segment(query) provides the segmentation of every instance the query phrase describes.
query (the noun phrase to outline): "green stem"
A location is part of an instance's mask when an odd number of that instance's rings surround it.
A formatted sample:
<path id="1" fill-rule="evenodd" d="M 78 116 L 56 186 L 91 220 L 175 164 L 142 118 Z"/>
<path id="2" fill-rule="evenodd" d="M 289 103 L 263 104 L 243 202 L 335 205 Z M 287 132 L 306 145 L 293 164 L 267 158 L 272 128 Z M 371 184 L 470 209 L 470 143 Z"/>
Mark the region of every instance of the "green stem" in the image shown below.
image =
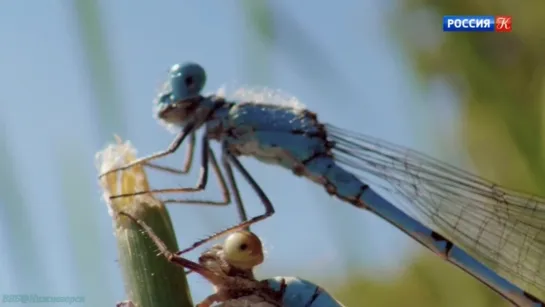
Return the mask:
<path id="1" fill-rule="evenodd" d="M 114 220 L 115 228 L 114 234 L 117 242 L 119 254 L 119 261 L 124 279 L 127 298 L 138 307 L 188 307 L 193 306 L 187 282 L 183 268 L 174 265 L 166 260 L 163 256 L 159 255 L 155 245 L 138 225 L 121 216 L 117 216 Z M 179 250 L 170 217 L 164 206 L 156 200 L 146 201 L 134 203 L 135 210 L 124 210 L 129 214 L 147 223 L 165 243 L 170 250 Z"/>
<path id="2" fill-rule="evenodd" d="M 157 248 L 148 236 L 143 232 L 139 226 L 127 218 L 115 213 L 121 210 L 142 221 L 149 225 L 170 250 L 179 250 L 170 217 L 164 205 L 158 200 L 149 195 L 119 198 L 110 200 L 110 195 L 133 193 L 137 191 L 149 190 L 147 179 L 142 167 L 135 167 L 127 170 L 103 177 L 100 182 L 104 190 L 104 197 L 112 213 L 114 225 L 114 235 L 118 244 L 119 261 L 125 285 L 127 299 L 136 307 L 189 307 L 193 305 L 186 277 L 183 269 L 168 262 L 166 258 L 158 254 Z M 101 172 L 131 161 L 135 159 L 134 150 L 129 144 L 111 145 L 98 155 L 99 168 Z"/>

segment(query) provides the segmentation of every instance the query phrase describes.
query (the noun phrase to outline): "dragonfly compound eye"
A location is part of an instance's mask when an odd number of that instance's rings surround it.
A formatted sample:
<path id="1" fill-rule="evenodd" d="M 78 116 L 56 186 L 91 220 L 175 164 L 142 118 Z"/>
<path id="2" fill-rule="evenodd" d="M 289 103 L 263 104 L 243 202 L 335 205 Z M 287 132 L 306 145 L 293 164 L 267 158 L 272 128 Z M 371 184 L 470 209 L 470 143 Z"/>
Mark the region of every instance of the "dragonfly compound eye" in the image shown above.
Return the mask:
<path id="1" fill-rule="evenodd" d="M 264 258 L 262 244 L 259 238 L 253 233 L 246 231 L 241 231 L 232 234 L 227 238 L 223 246 L 224 250 L 225 260 L 231 265 L 240 269 L 250 269 L 262 263 Z"/>
<path id="2" fill-rule="evenodd" d="M 206 80 L 206 74 L 204 69 L 199 65 L 195 63 L 186 63 L 184 64 L 175 64 L 170 70 L 170 80 L 172 91 L 174 101 L 181 101 L 189 99 L 199 95 L 205 84 Z"/>

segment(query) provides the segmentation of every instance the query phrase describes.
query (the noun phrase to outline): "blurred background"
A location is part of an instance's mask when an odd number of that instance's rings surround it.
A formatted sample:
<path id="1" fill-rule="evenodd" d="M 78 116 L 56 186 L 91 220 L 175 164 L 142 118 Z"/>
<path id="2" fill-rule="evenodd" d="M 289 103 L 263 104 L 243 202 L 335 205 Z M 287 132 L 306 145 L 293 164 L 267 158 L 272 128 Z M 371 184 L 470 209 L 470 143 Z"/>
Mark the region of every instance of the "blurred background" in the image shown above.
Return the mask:
<path id="1" fill-rule="evenodd" d="M 333 3 L 302 1 L 149 1 L 0 1 L 0 163 L 0 294 L 33 294 L 55 296 L 85 296 L 85 306 L 111 306 L 125 298 L 111 222 L 97 184 L 94 154 L 113 141 L 113 133 L 131 141 L 142 156 L 165 148 L 174 136 L 152 119 L 152 101 L 172 64 L 193 60 L 204 66 L 208 74 L 206 91 L 212 92 L 226 84 L 266 86 L 291 93 L 327 122 L 413 148 L 503 184 L 537 194 L 545 194 L 540 187 L 545 186 L 545 107 L 545 2 L 539 0 L 513 1 L 351 0 Z M 268 259 L 257 271 L 258 278 L 282 275 L 303 277 L 320 284 L 348 306 L 508 306 L 498 296 L 457 269 L 439 259 L 378 218 L 329 197 L 322 189 L 285 171 L 246 159 L 242 160 L 276 205 L 277 215 L 252 229 L 263 239 Z M 173 205 L 169 207 L 181 248 L 237 221 L 235 207 L 217 208 Z M 442 33 L 442 15 L 513 15 L 513 33 Z M 153 187 L 193 186 L 198 175 L 195 167 L 191 176 L 179 177 L 149 171 Z M 189 277 L 194 302 L 211 293 L 212 287 L 198 275 Z M 263 208 L 245 183 L 240 186 L 250 215 L 260 214 Z M 219 191 L 213 180 L 202 197 L 219 199 Z M 161 162 L 173 166 L 182 165 L 182 152 Z M 200 250 L 187 256 L 195 260 Z"/>

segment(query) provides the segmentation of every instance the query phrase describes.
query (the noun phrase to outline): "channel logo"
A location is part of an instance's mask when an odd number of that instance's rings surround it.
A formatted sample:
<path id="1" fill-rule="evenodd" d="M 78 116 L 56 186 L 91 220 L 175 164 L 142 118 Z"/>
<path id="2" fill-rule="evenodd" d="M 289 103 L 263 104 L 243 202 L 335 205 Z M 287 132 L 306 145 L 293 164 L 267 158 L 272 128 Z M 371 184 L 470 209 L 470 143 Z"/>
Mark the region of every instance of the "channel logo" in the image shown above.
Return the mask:
<path id="1" fill-rule="evenodd" d="M 512 32 L 512 16 L 461 16 L 449 15 L 443 17 L 443 31 L 446 32 Z"/>

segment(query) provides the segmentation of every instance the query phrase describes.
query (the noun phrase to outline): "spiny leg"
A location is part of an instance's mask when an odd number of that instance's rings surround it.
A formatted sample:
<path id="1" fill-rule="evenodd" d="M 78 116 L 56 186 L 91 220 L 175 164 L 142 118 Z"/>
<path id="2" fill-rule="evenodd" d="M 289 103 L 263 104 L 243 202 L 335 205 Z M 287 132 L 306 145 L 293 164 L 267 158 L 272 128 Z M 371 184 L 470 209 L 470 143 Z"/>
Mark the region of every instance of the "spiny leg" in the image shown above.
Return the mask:
<path id="1" fill-rule="evenodd" d="M 223 195 L 223 200 L 219 202 L 215 201 L 190 200 L 172 199 L 168 199 L 163 201 L 163 203 L 193 204 L 212 205 L 227 205 L 231 203 L 230 194 L 226 184 L 225 179 L 219 166 L 216 157 L 215 153 L 209 148 L 210 161 L 214 172 L 218 181 L 220 189 Z M 239 214 L 241 221 L 247 220 L 246 213 L 243 205 L 238 194 L 236 194 L 235 193 L 236 204 Z M 232 178 L 232 169 L 225 169 L 229 173 Z M 187 275 L 192 273 L 192 270 L 188 270 L 184 272 Z M 238 200 L 236 197 L 238 196 Z"/>
<path id="2" fill-rule="evenodd" d="M 230 193 L 221 170 L 216 159 L 215 154 L 210 147 L 209 140 L 205 132 L 202 139 L 201 166 L 201 174 L 197 182 L 196 187 L 192 188 L 182 188 L 160 189 L 110 196 L 111 199 L 150 193 L 162 193 L 183 192 L 190 193 L 202 191 L 206 188 L 208 177 L 208 168 L 210 163 L 218 181 L 221 190 L 223 195 L 223 200 L 219 201 L 200 200 L 192 199 L 168 199 L 163 201 L 163 203 L 193 204 L 202 205 L 227 206 L 231 203 Z M 224 155 L 222 155 L 223 159 L 223 165 L 225 166 L 229 181 L 232 188 L 236 203 L 237 209 L 241 222 L 247 222 L 247 216 L 233 173 L 232 169 Z M 245 229 L 249 230 L 250 223 L 238 229 Z M 237 160 L 238 165 L 242 166 Z M 269 203 L 271 202 L 267 199 Z"/>
<path id="3" fill-rule="evenodd" d="M 214 285 L 224 284 L 224 279 L 208 269 L 199 264 L 177 255 L 170 251 L 166 245 L 155 233 L 152 228 L 143 221 L 136 218 L 125 212 L 122 211 L 118 213 L 127 217 L 139 225 L 153 242 L 161 254 L 170 262 L 188 269 L 192 272 L 197 272 L 211 283 Z M 220 302 L 225 300 L 220 293 L 216 293 L 209 296 L 195 306 L 202 307 L 209 307 L 215 302 Z"/>
<path id="4" fill-rule="evenodd" d="M 222 144 L 223 152 L 222 158 L 224 159 L 224 163 L 232 163 L 256 193 L 260 199 L 265 208 L 265 213 L 242 222 L 235 226 L 228 228 L 205 239 L 196 242 L 190 247 L 176 253 L 178 255 L 188 252 L 202 245 L 223 235 L 231 233 L 235 231 L 242 230 L 259 221 L 261 221 L 273 215 L 275 211 L 273 205 L 259 185 L 253 178 L 236 157 L 230 153 L 225 143 Z"/>
<path id="5" fill-rule="evenodd" d="M 168 199 L 161 201 L 164 203 L 187 204 L 206 205 L 225 206 L 231 204 L 231 196 L 228 189 L 223 173 L 220 168 L 218 164 L 216 156 L 213 150 L 209 147 L 207 141 L 203 144 L 203 148 L 207 151 L 207 153 L 212 170 L 216 178 L 217 178 L 219 187 L 222 192 L 222 200 L 220 201 L 203 200 L 193 199 Z M 197 182 L 197 186 L 199 185 Z"/>
<path id="6" fill-rule="evenodd" d="M 188 135 L 193 132 L 194 124 L 187 124 L 183 129 L 176 137 L 171 143 L 166 150 L 158 152 L 136 160 L 117 168 L 112 169 L 101 174 L 99 178 L 115 172 L 125 170 L 134 166 L 142 164 L 171 154 L 175 152 L 180 146 Z"/>
<path id="7" fill-rule="evenodd" d="M 188 173 L 192 166 L 194 152 L 196 140 L 195 132 L 192 132 L 189 136 L 188 146 L 185 154 L 184 161 L 182 169 L 173 168 L 164 166 L 149 162 L 145 162 L 144 165 L 151 168 L 158 170 L 175 174 L 179 175 L 183 175 Z"/>
<path id="8" fill-rule="evenodd" d="M 247 214 L 246 214 L 244 205 L 235 179 L 232 167 L 226 159 L 222 159 L 222 163 L 227 174 L 227 176 L 233 196 L 237 205 L 237 208 L 241 222 L 244 222 L 248 220 Z M 249 226 L 244 230 L 250 230 Z"/>
<path id="9" fill-rule="evenodd" d="M 220 295 L 219 293 L 213 293 L 205 298 L 202 302 L 196 305 L 196 307 L 209 307 L 216 302 L 220 302 L 224 300 Z"/>
<path id="10" fill-rule="evenodd" d="M 163 201 L 163 203 L 171 203 L 194 204 L 208 204 L 212 203 L 221 205 L 222 204 L 228 205 L 231 202 L 229 190 L 228 188 L 221 170 L 218 165 L 215 153 L 209 148 L 210 161 L 214 172 L 218 181 L 221 190 L 223 195 L 223 202 L 218 202 L 195 200 L 188 200 L 172 199 Z M 234 176 L 232 168 L 228 162 L 227 164 L 225 159 L 222 159 L 222 163 L 227 174 L 227 177 L 230 183 L 231 189 L 233 192 L 237 209 L 241 223 L 248 220 L 245 210 Z M 192 270 L 187 270 L 185 275 L 192 273 Z M 250 231 L 249 225 L 245 230 Z"/>
<path id="11" fill-rule="evenodd" d="M 121 211 L 117 214 L 122 215 L 127 217 L 139 225 L 153 242 L 159 251 L 168 261 L 183 267 L 199 273 L 213 284 L 220 284 L 224 280 L 206 268 L 199 264 L 184 258 L 170 251 L 166 245 L 155 233 L 152 228 L 143 221 L 134 217 L 126 212 Z"/>
<path id="12" fill-rule="evenodd" d="M 231 196 L 230 191 L 231 190 L 233 194 L 241 223 L 248 220 L 247 215 L 233 173 L 233 171 L 229 163 L 226 163 L 225 159 L 222 159 L 222 164 L 224 167 L 231 189 L 228 189 L 223 173 L 217 162 L 216 156 L 212 149 L 208 148 L 210 163 L 218 181 L 221 192 L 223 196 L 223 200 L 219 202 L 217 201 L 207 201 L 192 199 L 169 199 L 162 201 L 165 203 L 193 204 L 214 205 L 227 205 L 231 203 Z M 249 230 L 248 226 L 247 230 Z"/>
<path id="13" fill-rule="evenodd" d="M 233 174 L 233 170 L 229 164 L 230 163 L 225 163 L 224 159 L 222 159 L 223 165 L 227 174 L 227 178 L 229 181 L 234 195 L 237 208 L 241 223 L 248 220 L 245 209 L 239 194 Z M 210 162 L 212 165 L 212 169 L 216 175 L 216 178 L 218 178 L 220 188 L 223 194 L 223 204 L 227 205 L 231 203 L 231 197 L 221 170 L 219 167 L 218 162 L 216 158 L 216 154 L 209 147 L 210 157 Z M 209 202 L 205 202 L 200 200 L 190 200 L 172 199 L 168 199 L 162 202 L 165 203 L 171 203 L 194 204 L 209 204 Z M 194 272 L 192 270 L 185 271 L 186 276 Z M 247 231 L 250 231 L 250 227 L 248 227 Z"/>
<path id="14" fill-rule="evenodd" d="M 201 165 L 200 174 L 195 187 L 189 188 L 180 188 L 158 189 L 154 189 L 145 191 L 141 191 L 132 193 L 121 194 L 110 196 L 110 199 L 114 199 L 118 198 L 127 197 L 145 194 L 152 193 L 185 193 L 198 192 L 204 190 L 207 184 L 208 179 L 208 175 L 209 141 L 205 134 L 202 139 L 203 145 L 201 152 Z"/>
<path id="15" fill-rule="evenodd" d="M 163 201 L 163 203 L 193 204 L 204 205 L 228 205 L 231 203 L 230 192 L 228 188 L 222 171 L 218 164 L 215 154 L 210 147 L 209 140 L 205 133 L 202 140 L 203 146 L 202 156 L 201 175 L 195 188 L 181 188 L 154 190 L 138 192 L 133 194 L 117 195 L 112 197 L 130 196 L 147 193 L 183 192 L 198 192 L 203 190 L 206 188 L 208 177 L 208 162 L 209 160 L 212 167 L 212 169 L 218 180 L 219 186 L 223 196 L 222 201 L 216 201 L 189 199 L 168 199 Z M 222 160 L 233 194 L 238 212 L 241 222 L 247 221 L 248 219 L 233 173 L 231 166 L 223 160 Z"/>

